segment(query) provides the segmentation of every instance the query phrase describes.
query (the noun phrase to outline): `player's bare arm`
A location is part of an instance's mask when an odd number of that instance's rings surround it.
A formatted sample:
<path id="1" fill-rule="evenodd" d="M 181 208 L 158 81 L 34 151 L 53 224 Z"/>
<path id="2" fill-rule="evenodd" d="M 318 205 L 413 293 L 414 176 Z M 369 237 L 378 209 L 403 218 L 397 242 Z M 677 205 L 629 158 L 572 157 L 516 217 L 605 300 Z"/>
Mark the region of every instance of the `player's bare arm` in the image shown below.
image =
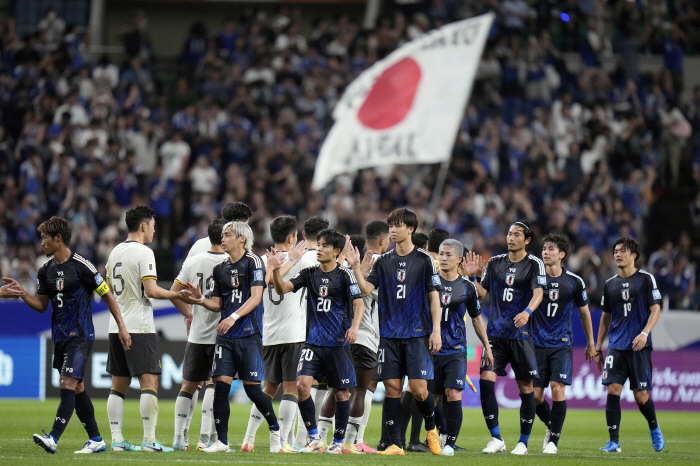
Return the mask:
<path id="1" fill-rule="evenodd" d="M 544 297 L 544 293 L 542 288 L 537 288 L 533 290 L 533 296 L 527 307 L 528 309 L 532 310 L 537 308 L 541 303 Z M 524 310 L 514 318 L 514 323 L 517 328 L 521 328 L 526 325 L 532 313 Z"/>
<path id="2" fill-rule="evenodd" d="M 352 246 L 349 236 L 346 236 L 346 243 L 344 251 L 346 260 L 352 269 L 355 275 L 363 297 L 371 294 L 375 287 L 366 281 L 362 271 L 360 259 L 360 254 L 358 249 Z M 365 256 L 372 253 L 369 250 Z M 438 305 L 439 303 L 439 297 L 438 299 Z"/>
<path id="3" fill-rule="evenodd" d="M 37 295 L 36 297 L 27 295 L 20 283 L 11 278 L 3 277 L 4 283 L 8 286 L 12 293 L 17 294 L 29 307 L 41 314 L 47 310 L 50 299 L 48 295 Z"/>
<path id="4" fill-rule="evenodd" d="M 176 299 L 170 299 L 171 302 L 176 309 L 184 316 L 187 332 L 189 335 L 189 330 L 193 318 L 191 305 L 192 304 L 192 298 L 190 295 L 190 299 L 186 300 Z M 170 291 L 177 292 L 184 290 L 184 288 L 175 281 L 171 287 Z"/>
<path id="5" fill-rule="evenodd" d="M 609 330 L 612 318 L 612 314 L 607 312 L 603 312 L 600 321 L 597 343 L 595 349 L 596 354 L 595 359 L 598 370 L 602 372 L 603 368 L 604 359 L 602 349 L 603 344 Z"/>
<path id="6" fill-rule="evenodd" d="M 295 245 L 287 254 L 286 260 L 280 267 L 280 275 L 284 277 L 288 274 L 290 270 L 294 267 L 307 251 L 306 245 L 306 241 L 302 240 Z M 267 285 L 272 282 L 272 273 L 268 268 L 266 271 L 266 275 L 265 279 Z M 278 253 L 273 246 L 272 248 L 265 253 L 271 252 Z"/>
<path id="7" fill-rule="evenodd" d="M 152 299 L 181 299 L 190 297 L 191 293 L 187 290 L 183 290 L 179 292 L 170 291 L 165 289 L 158 286 L 155 279 L 147 279 L 142 281 L 144 292 L 146 296 Z"/>
<path id="8" fill-rule="evenodd" d="M 483 346 L 484 357 L 486 361 L 486 367 L 493 369 L 494 360 L 492 352 L 488 338 L 485 326 L 481 314 L 479 316 L 472 318 L 472 324 L 474 329 L 477 336 L 480 340 Z"/>
<path id="9" fill-rule="evenodd" d="M 440 300 L 440 296 L 438 291 L 431 291 L 429 294 L 430 309 L 433 322 L 433 329 L 429 339 L 431 354 L 437 354 L 442 347 L 441 328 L 441 320 L 442 312 Z"/>
<path id="10" fill-rule="evenodd" d="M 119 306 L 111 290 L 102 296 L 103 299 L 109 310 L 109 311 L 115 320 L 118 328 L 118 337 L 124 349 L 129 350 L 131 346 L 131 337 L 127 330 L 123 320 Z"/>
<path id="11" fill-rule="evenodd" d="M 347 331 L 345 337 L 347 344 L 354 344 L 357 339 L 359 330 L 359 326 L 362 320 L 365 310 L 364 301 L 359 298 L 354 300 L 354 315 L 352 323 L 350 327 Z"/>
<path id="12" fill-rule="evenodd" d="M 586 305 L 578 308 L 581 321 L 587 341 L 587 346 L 585 352 L 585 357 L 587 362 L 591 362 L 595 359 L 596 353 L 594 335 L 593 337 L 592 321 L 588 305 Z"/>
<path id="13" fill-rule="evenodd" d="M 633 350 L 638 351 L 642 350 L 646 345 L 648 338 L 649 333 L 650 333 L 657 323 L 660 317 L 660 305 L 656 304 L 650 307 L 650 312 L 651 312 L 646 325 L 643 330 L 633 341 Z"/>
<path id="14" fill-rule="evenodd" d="M 210 311 L 215 312 L 221 312 L 221 297 L 216 297 L 208 298 L 204 297 L 198 285 L 195 285 L 188 282 L 188 283 L 183 284 L 185 290 L 189 292 L 189 296 L 183 298 L 183 301 L 193 304 L 198 304 Z"/>

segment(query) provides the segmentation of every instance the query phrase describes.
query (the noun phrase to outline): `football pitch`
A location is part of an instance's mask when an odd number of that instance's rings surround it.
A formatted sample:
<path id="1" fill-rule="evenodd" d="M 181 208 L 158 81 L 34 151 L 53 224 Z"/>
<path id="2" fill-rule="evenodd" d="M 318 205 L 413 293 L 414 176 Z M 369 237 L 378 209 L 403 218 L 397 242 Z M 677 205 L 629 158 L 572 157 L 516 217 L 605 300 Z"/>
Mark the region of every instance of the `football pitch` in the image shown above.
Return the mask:
<path id="1" fill-rule="evenodd" d="M 239 452 L 209 454 L 193 451 L 160 454 L 140 452 L 110 452 L 88 455 L 74 455 L 73 451 L 80 449 L 88 437 L 75 414 L 59 443 L 57 453 L 51 456 L 33 442 L 31 434 L 50 430 L 58 400 L 50 399 L 45 402 L 6 400 L 0 401 L 0 465 L 94 464 L 107 465 L 175 463 L 180 464 L 214 464 L 218 463 L 326 465 L 409 464 L 417 465 L 476 464 L 504 465 L 525 464 L 588 465 L 595 461 L 613 464 L 700 464 L 696 448 L 700 439 L 700 413 L 659 412 L 658 420 L 666 439 L 666 447 L 659 454 L 653 450 L 646 422 L 638 411 L 623 411 L 621 426 L 621 453 L 611 454 L 596 451 L 608 440 L 604 409 L 593 411 L 569 410 L 559 446 L 559 454 L 551 456 L 541 454 L 544 425 L 536 419 L 529 445 L 530 454 L 526 457 L 516 457 L 508 453 L 517 443 L 519 427 L 517 410 L 501 410 L 500 421 L 508 452 L 495 455 L 480 454 L 489 438 L 480 410 L 464 410 L 464 422 L 457 443 L 467 451 L 457 451 L 453 458 L 434 456 L 429 453 L 407 453 L 406 457 L 388 457 L 368 455 L 274 454 L 268 453 L 269 437 L 264 425 L 259 429 L 254 453 Z M 244 434 L 251 405 L 232 404 L 229 438 L 233 448 L 238 451 Z M 124 437 L 139 446 L 143 435 L 138 400 L 126 400 Z M 171 446 L 173 435 L 174 401 L 160 401 L 157 437 L 164 445 Z M 381 406 L 374 404 L 365 439 L 373 448 L 379 439 Z M 106 411 L 106 400 L 93 400 L 100 430 L 109 448 L 110 434 Z M 196 446 L 200 425 L 201 414 L 197 411 L 192 422 L 190 440 L 192 446 Z"/>

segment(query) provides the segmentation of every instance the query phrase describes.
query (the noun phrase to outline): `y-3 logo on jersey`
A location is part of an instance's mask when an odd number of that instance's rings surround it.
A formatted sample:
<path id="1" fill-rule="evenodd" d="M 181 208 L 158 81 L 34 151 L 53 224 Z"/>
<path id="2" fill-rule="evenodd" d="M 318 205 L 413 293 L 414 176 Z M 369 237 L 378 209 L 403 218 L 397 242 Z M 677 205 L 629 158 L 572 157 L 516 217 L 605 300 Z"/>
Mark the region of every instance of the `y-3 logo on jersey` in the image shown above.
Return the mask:
<path id="1" fill-rule="evenodd" d="M 58 271 L 57 272 L 57 276 L 62 277 L 64 276 L 64 272 L 60 270 Z"/>
<path id="2" fill-rule="evenodd" d="M 57 278 L 56 281 L 56 287 L 58 291 L 62 291 L 64 288 L 64 278 Z"/>
<path id="3" fill-rule="evenodd" d="M 404 269 L 398 269 L 397 274 L 397 279 L 401 282 L 403 282 L 405 280 L 406 276 L 406 270 Z"/>
<path id="4" fill-rule="evenodd" d="M 550 290 L 549 291 L 549 297 L 551 301 L 555 301 L 558 300 L 559 294 L 559 290 L 557 289 L 552 289 Z"/>
<path id="5" fill-rule="evenodd" d="M 506 283 L 508 286 L 512 286 L 514 282 L 514 277 L 516 276 L 512 273 L 508 273 L 506 277 Z"/>
<path id="6" fill-rule="evenodd" d="M 623 300 L 628 301 L 630 297 L 630 290 L 628 289 L 623 289 L 621 290 L 622 298 Z"/>
<path id="7" fill-rule="evenodd" d="M 451 297 L 452 293 L 443 293 L 442 298 L 442 303 L 445 305 L 449 305 L 451 301 Z"/>
<path id="8" fill-rule="evenodd" d="M 319 295 L 322 297 L 326 297 L 328 293 L 328 286 L 326 285 L 321 285 L 319 291 Z"/>

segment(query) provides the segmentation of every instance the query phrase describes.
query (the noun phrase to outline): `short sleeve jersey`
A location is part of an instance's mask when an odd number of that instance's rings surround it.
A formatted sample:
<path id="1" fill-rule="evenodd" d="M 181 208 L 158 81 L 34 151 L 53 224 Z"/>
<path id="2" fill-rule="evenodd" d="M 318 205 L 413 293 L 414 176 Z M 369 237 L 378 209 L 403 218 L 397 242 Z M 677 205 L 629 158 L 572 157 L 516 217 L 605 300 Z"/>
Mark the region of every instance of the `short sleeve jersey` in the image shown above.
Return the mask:
<path id="1" fill-rule="evenodd" d="M 308 333 L 306 342 L 313 345 L 330 347 L 346 345 L 345 335 L 352 322 L 354 311 L 353 307 L 355 300 L 361 300 L 362 296 L 354 274 L 351 269 L 339 265 L 329 272 L 323 272 L 320 265 L 304 269 L 291 280 L 295 292 L 305 286 L 307 291 L 307 311 Z"/>
<path id="2" fill-rule="evenodd" d="M 211 249 L 211 242 L 208 237 L 197 239 L 190 249 L 188 253 L 187 259 L 194 256 L 207 252 Z"/>
<path id="3" fill-rule="evenodd" d="M 128 333 L 155 333 L 152 301 L 144 292 L 143 281 L 157 278 L 155 258 L 152 250 L 146 246 L 136 241 L 127 241 L 117 245 L 111 252 L 107 262 L 107 276 L 110 281 Z M 115 319 L 110 315 L 109 333 L 118 333 L 118 328 Z"/>
<path id="4" fill-rule="evenodd" d="M 617 275 L 611 278 L 605 283 L 602 301 L 603 312 L 611 313 L 612 317 L 609 335 L 609 348 L 617 350 L 632 350 L 632 342 L 643 330 L 648 321 L 651 306 L 662 303 L 661 294 L 657 287 L 656 281 L 653 275 L 639 268 L 635 273 L 626 278 L 622 278 Z M 646 347 L 652 347 L 652 339 L 650 334 L 647 340 Z"/>
<path id="5" fill-rule="evenodd" d="M 206 298 L 211 298 L 214 285 L 213 272 L 215 266 L 222 262 L 229 256 L 225 254 L 208 251 L 204 253 L 189 257 L 184 262 L 180 272 L 174 281 L 183 287 L 187 281 L 198 286 Z M 198 344 L 215 344 L 217 334 L 216 330 L 220 319 L 219 313 L 210 311 L 202 306 L 194 304 L 192 308 L 193 317 L 188 342 Z"/>
<path id="6" fill-rule="evenodd" d="M 236 263 L 232 263 L 230 258 L 216 266 L 213 271 L 214 285 L 211 296 L 221 298 L 221 320 L 229 317 L 251 298 L 251 289 L 256 286 L 265 286 L 264 280 L 265 270 L 261 258 L 251 252 L 247 252 Z M 237 320 L 231 329 L 221 337 L 232 339 L 241 338 L 255 334 L 261 334 L 260 324 L 262 319 L 263 306 L 262 300 L 254 310 Z"/>
<path id="7" fill-rule="evenodd" d="M 532 319 L 534 343 L 536 347 L 557 347 L 572 346 L 572 318 L 575 309 L 586 306 L 588 302 L 585 284 L 582 278 L 571 272 L 564 269 L 559 277 L 546 276 L 547 284 L 542 302 L 538 308 L 533 312 Z"/>
<path id="8" fill-rule="evenodd" d="M 445 355 L 466 352 L 466 340 L 465 317 L 467 313 L 471 318 L 480 317 L 480 307 L 476 288 L 472 282 L 460 276 L 455 281 L 448 281 L 442 278 L 442 288 L 440 295 L 442 313 L 441 322 L 442 349 L 436 355 Z"/>
<path id="9" fill-rule="evenodd" d="M 432 319 L 430 310 L 429 293 L 441 290 L 441 281 L 433 258 L 422 249 L 415 247 L 410 253 L 404 256 L 399 256 L 395 249 L 383 254 L 375 263 L 367 279 L 378 291 L 378 308 L 380 333 L 382 338 L 390 338 L 403 339 L 426 336 L 432 332 Z"/>
<path id="10" fill-rule="evenodd" d="M 57 264 L 53 257 L 41 266 L 38 272 L 38 295 L 49 296 L 52 306 L 52 341 L 57 342 L 64 342 L 72 340 L 79 340 L 86 341 L 95 339 L 91 308 L 91 299 L 93 290 L 102 296 L 109 291 L 109 287 L 92 263 L 77 254 L 72 253 L 69 259 L 61 264 Z"/>
<path id="11" fill-rule="evenodd" d="M 306 316 L 305 289 L 301 289 L 296 292 L 278 295 L 273 286 L 268 286 L 263 295 L 264 314 L 262 319 L 264 339 L 262 343 L 266 346 L 302 342 L 306 340 Z M 305 254 L 290 270 L 282 279 L 288 280 L 297 275 L 302 269 L 315 266 L 317 262 L 314 257 Z M 267 267 L 267 257 L 262 257 L 263 264 Z M 285 255 L 287 252 L 277 252 Z"/>
<path id="12" fill-rule="evenodd" d="M 510 261 L 508 253 L 490 258 L 480 285 L 489 292 L 489 308 L 487 331 L 488 336 L 506 339 L 514 339 L 518 340 L 531 338 L 531 320 L 524 326 L 516 329 L 513 319 L 526 309 L 533 295 L 533 290 L 546 287 L 545 268 L 543 262 L 538 258 L 530 254 L 520 261 L 515 263 Z"/>

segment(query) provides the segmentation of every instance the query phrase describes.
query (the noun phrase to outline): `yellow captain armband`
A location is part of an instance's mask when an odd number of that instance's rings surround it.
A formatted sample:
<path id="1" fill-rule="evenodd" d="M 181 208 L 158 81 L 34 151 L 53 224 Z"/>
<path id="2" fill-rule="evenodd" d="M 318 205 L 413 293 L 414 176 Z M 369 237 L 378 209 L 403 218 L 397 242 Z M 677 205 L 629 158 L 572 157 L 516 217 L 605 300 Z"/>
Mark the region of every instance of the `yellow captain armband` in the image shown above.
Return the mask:
<path id="1" fill-rule="evenodd" d="M 94 290 L 101 296 L 103 296 L 109 292 L 110 290 L 109 286 L 108 286 L 106 281 L 103 281 L 101 285 L 97 288 Z"/>

